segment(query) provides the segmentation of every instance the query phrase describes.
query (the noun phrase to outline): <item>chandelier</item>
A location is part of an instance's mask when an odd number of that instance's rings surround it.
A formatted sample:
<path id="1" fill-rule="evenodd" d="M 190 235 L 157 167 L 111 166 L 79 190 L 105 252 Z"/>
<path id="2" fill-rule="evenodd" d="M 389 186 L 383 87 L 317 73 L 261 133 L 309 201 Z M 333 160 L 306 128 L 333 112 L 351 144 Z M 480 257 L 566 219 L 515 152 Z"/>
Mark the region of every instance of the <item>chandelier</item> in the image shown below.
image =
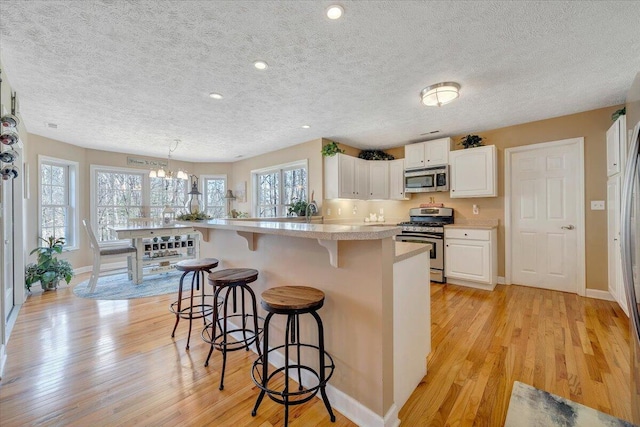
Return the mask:
<path id="1" fill-rule="evenodd" d="M 169 151 L 167 163 L 167 170 L 162 166 L 156 170 L 151 170 L 149 173 L 149 177 L 153 178 L 176 179 L 180 179 L 187 180 L 188 176 L 186 172 L 180 169 L 176 172 L 172 171 L 170 167 L 171 154 L 176 150 L 181 140 L 177 139 L 174 141 L 175 145 L 169 147 Z"/>

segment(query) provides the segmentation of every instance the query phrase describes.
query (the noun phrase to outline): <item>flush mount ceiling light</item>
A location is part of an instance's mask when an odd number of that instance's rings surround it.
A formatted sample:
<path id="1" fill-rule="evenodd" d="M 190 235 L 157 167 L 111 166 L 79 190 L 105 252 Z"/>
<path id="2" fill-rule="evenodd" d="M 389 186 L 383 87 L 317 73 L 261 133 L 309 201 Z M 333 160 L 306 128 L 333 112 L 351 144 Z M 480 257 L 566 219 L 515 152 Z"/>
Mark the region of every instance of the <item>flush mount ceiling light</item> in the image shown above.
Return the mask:
<path id="1" fill-rule="evenodd" d="M 326 14 L 328 18 L 334 20 L 338 19 L 342 17 L 344 13 L 344 10 L 342 6 L 338 5 L 330 5 L 326 10 Z"/>
<path id="2" fill-rule="evenodd" d="M 222 95 L 218 93 L 213 93 L 213 92 L 209 94 L 209 96 L 210 98 L 218 100 L 223 99 L 223 97 Z"/>
<path id="3" fill-rule="evenodd" d="M 185 171 L 180 170 L 176 173 L 170 170 L 170 165 L 171 153 L 175 151 L 180 143 L 180 139 L 176 139 L 174 148 L 172 149 L 170 145 L 167 163 L 167 170 L 164 169 L 164 167 L 160 167 L 160 169 L 156 170 L 151 170 L 149 173 L 149 177 L 153 178 L 176 179 L 180 179 L 187 180 L 188 176 Z"/>
<path id="4" fill-rule="evenodd" d="M 444 82 L 431 85 L 423 89 L 420 93 L 421 102 L 427 106 L 440 106 L 449 103 L 459 97 L 459 93 L 460 85 L 454 82 Z"/>
<path id="5" fill-rule="evenodd" d="M 254 67 L 259 70 L 264 70 L 268 68 L 268 64 L 264 61 L 260 60 L 258 60 L 254 62 Z"/>

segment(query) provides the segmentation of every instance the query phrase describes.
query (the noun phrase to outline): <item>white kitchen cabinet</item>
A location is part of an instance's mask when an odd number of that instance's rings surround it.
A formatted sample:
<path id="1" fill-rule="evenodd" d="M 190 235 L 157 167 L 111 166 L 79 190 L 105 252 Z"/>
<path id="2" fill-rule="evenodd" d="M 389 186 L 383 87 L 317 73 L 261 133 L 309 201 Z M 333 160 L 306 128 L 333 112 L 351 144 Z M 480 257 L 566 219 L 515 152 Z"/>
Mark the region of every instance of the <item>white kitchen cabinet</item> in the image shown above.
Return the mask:
<path id="1" fill-rule="evenodd" d="M 494 197 L 498 196 L 497 185 L 497 151 L 495 145 L 492 145 L 452 151 L 449 155 L 450 165 L 450 198 Z"/>
<path id="2" fill-rule="evenodd" d="M 626 157 L 626 116 L 622 115 L 616 120 L 606 133 L 607 174 L 608 178 L 609 177 L 624 171 L 623 162 Z"/>
<path id="3" fill-rule="evenodd" d="M 411 169 L 422 168 L 443 165 L 447 165 L 449 162 L 449 155 L 451 143 L 451 138 L 442 138 L 435 140 L 427 141 L 411 144 L 405 146 L 405 169 Z"/>
<path id="4" fill-rule="evenodd" d="M 462 285 L 483 289 L 493 290 L 497 282 L 497 228 L 487 229 L 461 228 L 445 228 L 445 274 L 447 283 Z"/>
<path id="5" fill-rule="evenodd" d="M 389 199 L 396 200 L 408 200 L 411 193 L 405 195 L 404 168 L 404 159 L 398 159 L 387 162 L 389 163 Z"/>
<path id="6" fill-rule="evenodd" d="M 367 161 L 365 160 L 342 154 L 337 154 L 333 156 L 324 157 L 324 190 L 326 199 L 335 199 L 339 198 L 352 199 L 368 199 L 369 166 Z"/>
<path id="7" fill-rule="evenodd" d="M 369 166 L 371 162 L 363 159 L 358 158 L 354 158 L 355 163 L 354 180 L 354 189 L 355 193 L 353 197 L 354 199 L 365 200 L 369 198 Z"/>
<path id="8" fill-rule="evenodd" d="M 369 199 L 389 199 L 389 161 L 368 161 L 369 173 Z"/>
<path id="9" fill-rule="evenodd" d="M 609 292 L 618 303 L 626 314 L 629 316 L 622 274 L 622 269 L 620 239 L 620 229 L 621 203 L 620 199 L 621 187 L 621 175 L 619 174 L 608 179 L 607 184 L 607 212 L 608 234 L 607 242 L 608 244 L 608 288 Z"/>

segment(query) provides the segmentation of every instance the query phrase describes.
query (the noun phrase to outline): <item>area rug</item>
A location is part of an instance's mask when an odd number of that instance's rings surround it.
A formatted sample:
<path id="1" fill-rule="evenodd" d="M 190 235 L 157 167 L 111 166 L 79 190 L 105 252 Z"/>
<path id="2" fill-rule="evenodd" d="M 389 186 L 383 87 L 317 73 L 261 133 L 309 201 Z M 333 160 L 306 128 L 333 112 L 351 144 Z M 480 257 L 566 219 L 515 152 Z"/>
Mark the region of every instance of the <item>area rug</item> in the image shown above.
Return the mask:
<path id="1" fill-rule="evenodd" d="M 137 285 L 127 278 L 127 274 L 118 274 L 99 278 L 94 293 L 89 292 L 89 279 L 80 283 L 73 288 L 73 293 L 78 297 L 101 300 L 119 300 L 141 298 L 160 295 L 177 292 L 179 282 L 182 272 L 176 271 L 148 276 L 144 278 L 143 282 Z"/>
<path id="2" fill-rule="evenodd" d="M 633 424 L 564 398 L 520 382 L 515 380 L 504 427 L 633 427 Z"/>

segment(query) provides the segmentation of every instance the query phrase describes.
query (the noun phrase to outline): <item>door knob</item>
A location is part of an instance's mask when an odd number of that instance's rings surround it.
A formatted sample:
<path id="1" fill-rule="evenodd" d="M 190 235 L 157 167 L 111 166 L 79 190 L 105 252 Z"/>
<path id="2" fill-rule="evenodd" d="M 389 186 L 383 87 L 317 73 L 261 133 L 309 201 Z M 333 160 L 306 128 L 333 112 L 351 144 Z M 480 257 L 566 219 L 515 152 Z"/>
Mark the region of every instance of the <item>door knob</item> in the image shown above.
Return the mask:
<path id="1" fill-rule="evenodd" d="M 568 226 L 564 226 L 560 227 L 563 229 L 572 230 L 575 228 L 573 225 L 569 225 Z"/>

